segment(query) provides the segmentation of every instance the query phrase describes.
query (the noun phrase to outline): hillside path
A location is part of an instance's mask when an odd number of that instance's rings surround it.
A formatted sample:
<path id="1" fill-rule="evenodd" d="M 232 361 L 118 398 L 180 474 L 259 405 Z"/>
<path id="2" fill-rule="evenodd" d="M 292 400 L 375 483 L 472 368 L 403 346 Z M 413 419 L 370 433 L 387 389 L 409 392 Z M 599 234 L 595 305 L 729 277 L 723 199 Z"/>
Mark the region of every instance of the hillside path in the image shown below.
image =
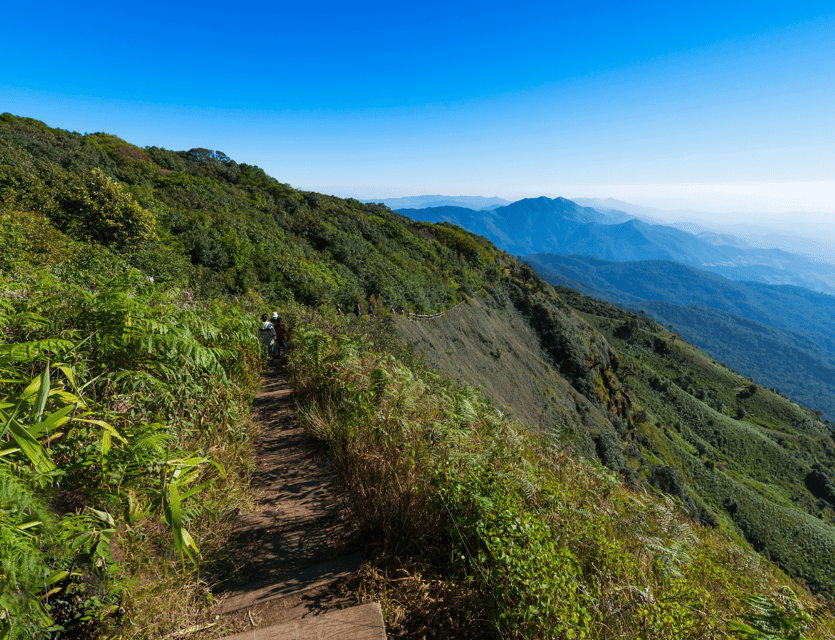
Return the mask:
<path id="1" fill-rule="evenodd" d="M 244 639 L 332 637 L 321 630 L 328 629 L 334 637 L 367 638 L 385 638 L 378 604 L 356 606 L 356 600 L 337 594 L 332 587 L 336 581 L 358 570 L 363 561 L 351 539 L 348 523 L 342 515 L 333 482 L 333 472 L 324 454 L 299 426 L 292 405 L 292 390 L 281 362 L 274 361 L 262 378 L 262 392 L 255 397 L 253 410 L 262 430 L 256 446 L 256 467 L 251 484 L 259 492 L 252 512 L 239 514 L 233 552 L 238 566 L 222 592 L 216 594 L 222 608 L 223 626 L 228 630 L 244 632 L 231 637 Z M 368 622 L 379 618 L 379 624 Z"/>

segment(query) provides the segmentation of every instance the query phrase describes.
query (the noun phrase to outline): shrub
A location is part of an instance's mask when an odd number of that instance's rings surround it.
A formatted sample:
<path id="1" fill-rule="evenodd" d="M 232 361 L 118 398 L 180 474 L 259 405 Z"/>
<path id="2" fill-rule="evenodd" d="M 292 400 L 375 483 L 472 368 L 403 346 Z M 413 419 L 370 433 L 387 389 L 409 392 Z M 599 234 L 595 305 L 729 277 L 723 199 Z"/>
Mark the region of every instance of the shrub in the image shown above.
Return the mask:
<path id="1" fill-rule="evenodd" d="M 593 441 L 595 445 L 595 450 L 601 463 L 616 473 L 621 471 L 626 465 L 623 455 L 621 442 L 613 431 L 604 430 L 598 433 L 594 436 Z"/>
<path id="2" fill-rule="evenodd" d="M 92 239 L 106 246 L 119 249 L 137 245 L 154 236 L 155 218 L 151 213 L 141 207 L 125 189 L 96 167 L 91 171 L 74 179 L 59 192 L 58 197 L 61 210 L 55 214 L 57 226 L 74 235 Z"/>

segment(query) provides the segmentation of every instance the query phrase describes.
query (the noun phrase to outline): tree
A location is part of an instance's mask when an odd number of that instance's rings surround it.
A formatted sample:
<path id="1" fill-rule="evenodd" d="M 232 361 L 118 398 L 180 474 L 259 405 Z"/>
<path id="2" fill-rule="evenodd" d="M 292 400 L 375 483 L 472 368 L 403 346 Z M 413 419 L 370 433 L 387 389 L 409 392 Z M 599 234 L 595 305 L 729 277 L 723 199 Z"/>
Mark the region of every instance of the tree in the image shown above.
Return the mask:
<path id="1" fill-rule="evenodd" d="M 531 279 L 535 279 L 536 273 L 532 266 L 526 261 L 522 265 L 520 269 L 520 274 L 525 284 Z"/>

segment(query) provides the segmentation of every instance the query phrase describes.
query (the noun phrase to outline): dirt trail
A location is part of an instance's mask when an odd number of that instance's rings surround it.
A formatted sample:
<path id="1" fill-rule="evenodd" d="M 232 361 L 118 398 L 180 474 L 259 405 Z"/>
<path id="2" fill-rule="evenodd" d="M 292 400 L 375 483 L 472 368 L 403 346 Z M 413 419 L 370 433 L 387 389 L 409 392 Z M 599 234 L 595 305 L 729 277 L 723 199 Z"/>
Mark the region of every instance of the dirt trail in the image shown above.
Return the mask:
<path id="1" fill-rule="evenodd" d="M 348 524 L 342 516 L 333 484 L 332 471 L 324 455 L 299 427 L 292 406 L 292 391 L 281 363 L 275 363 L 264 375 L 262 392 L 255 397 L 254 411 L 262 429 L 256 452 L 257 468 L 253 477 L 253 487 L 260 492 L 253 511 L 239 516 L 235 539 L 237 570 L 223 592 L 216 594 L 221 601 L 224 627 L 232 631 L 248 631 L 273 625 L 317 618 L 329 611 L 355 606 L 357 601 L 337 594 L 332 590 L 333 582 L 361 568 L 362 559 L 351 540 Z"/>

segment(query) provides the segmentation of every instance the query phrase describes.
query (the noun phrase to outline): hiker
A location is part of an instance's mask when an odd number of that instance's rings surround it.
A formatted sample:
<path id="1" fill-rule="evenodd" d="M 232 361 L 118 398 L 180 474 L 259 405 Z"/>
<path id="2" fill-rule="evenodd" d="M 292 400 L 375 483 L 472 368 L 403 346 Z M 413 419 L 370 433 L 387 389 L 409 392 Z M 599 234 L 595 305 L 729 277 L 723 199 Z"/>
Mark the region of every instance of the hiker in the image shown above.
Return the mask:
<path id="1" fill-rule="evenodd" d="M 284 354 L 289 350 L 286 341 L 288 334 L 288 329 L 283 323 L 281 318 L 276 316 L 277 321 L 275 325 L 276 344 L 279 346 L 279 356 Z"/>
<path id="2" fill-rule="evenodd" d="M 371 318 L 371 320 L 374 320 L 374 307 L 372 304 L 369 308 L 369 314 Z"/>
<path id="3" fill-rule="evenodd" d="M 338 303 L 336 308 L 338 316 L 345 316 L 345 314 L 342 309 L 341 304 Z"/>
<path id="4" fill-rule="evenodd" d="M 396 311 L 394 306 L 391 306 L 390 310 L 390 314 L 393 316 L 397 315 L 396 314 Z"/>
<path id="5" fill-rule="evenodd" d="M 274 349 L 276 334 L 273 324 L 269 320 L 269 316 L 265 313 L 261 315 L 262 324 L 259 330 L 259 339 L 266 349 L 268 356 L 272 354 Z"/>
<path id="6" fill-rule="evenodd" d="M 361 306 L 359 302 L 358 302 L 355 304 L 354 311 L 357 317 L 360 317 L 361 315 Z"/>

